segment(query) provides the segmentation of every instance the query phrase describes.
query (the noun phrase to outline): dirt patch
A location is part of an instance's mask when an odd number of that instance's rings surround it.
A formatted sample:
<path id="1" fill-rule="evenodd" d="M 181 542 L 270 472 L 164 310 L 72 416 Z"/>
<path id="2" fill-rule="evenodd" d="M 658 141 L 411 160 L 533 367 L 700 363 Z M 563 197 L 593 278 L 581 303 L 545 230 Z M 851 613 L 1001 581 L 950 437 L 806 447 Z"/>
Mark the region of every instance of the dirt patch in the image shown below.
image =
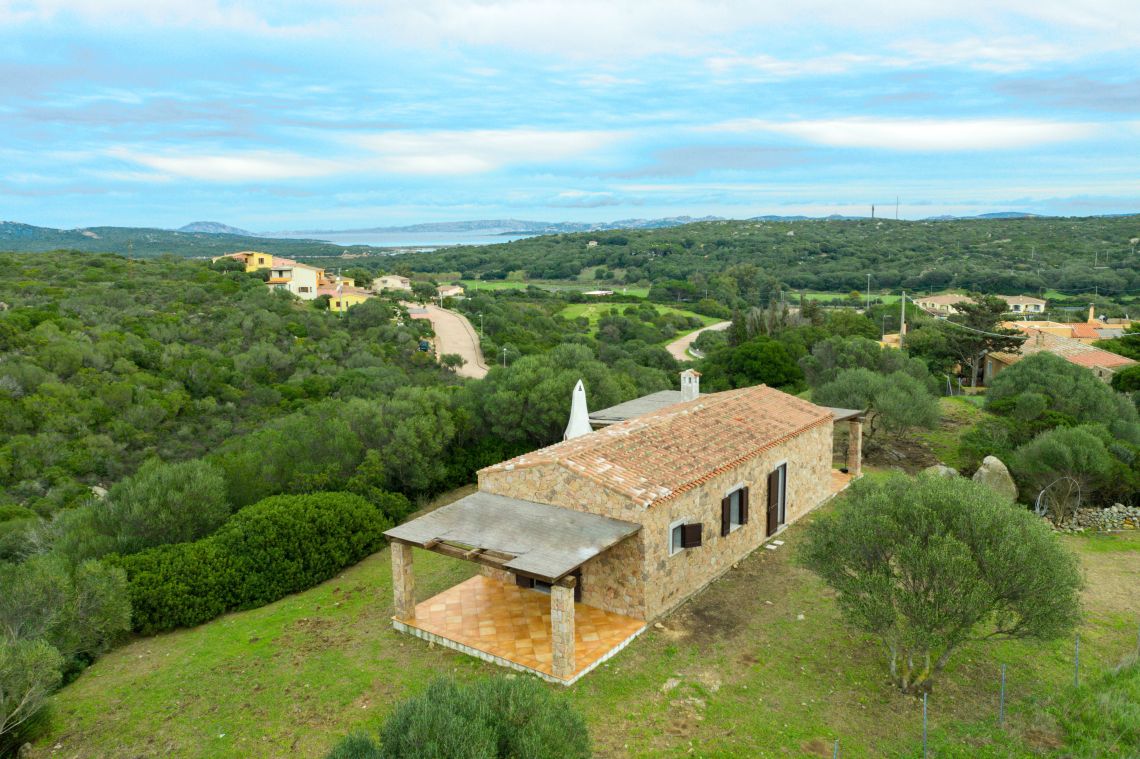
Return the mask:
<path id="1" fill-rule="evenodd" d="M 1136 590 L 1140 585 L 1140 552 L 1113 552 L 1099 553 L 1081 551 L 1081 564 L 1087 584 L 1082 594 L 1082 601 L 1086 609 L 1090 611 L 1113 613 L 1133 613 L 1136 608 Z M 1079 551 L 1078 538 L 1070 538 L 1068 543 Z"/>
<path id="2" fill-rule="evenodd" d="M 866 441 L 864 452 L 864 464 L 886 468 L 898 468 L 910 474 L 914 474 L 940 462 L 927 442 L 912 437 L 894 438 Z"/>

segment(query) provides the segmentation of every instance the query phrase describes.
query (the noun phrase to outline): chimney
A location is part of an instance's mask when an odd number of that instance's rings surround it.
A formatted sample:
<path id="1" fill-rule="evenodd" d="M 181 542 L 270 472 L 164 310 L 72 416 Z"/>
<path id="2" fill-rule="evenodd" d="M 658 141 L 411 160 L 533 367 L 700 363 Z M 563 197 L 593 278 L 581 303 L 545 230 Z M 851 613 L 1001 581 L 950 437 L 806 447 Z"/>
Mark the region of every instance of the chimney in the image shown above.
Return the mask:
<path id="1" fill-rule="evenodd" d="M 582 381 L 578 380 L 574 388 L 572 396 L 572 402 L 569 420 L 564 435 L 564 440 L 569 440 L 589 433 L 593 430 L 590 425 L 585 391 Z"/>
<path id="2" fill-rule="evenodd" d="M 683 402 L 697 399 L 699 395 L 699 381 L 700 373 L 692 368 L 681 372 L 681 397 Z"/>
<path id="3" fill-rule="evenodd" d="M 1095 319 L 1095 304 L 1090 304 L 1089 311 L 1088 319 L 1088 323 L 1094 323 Z"/>

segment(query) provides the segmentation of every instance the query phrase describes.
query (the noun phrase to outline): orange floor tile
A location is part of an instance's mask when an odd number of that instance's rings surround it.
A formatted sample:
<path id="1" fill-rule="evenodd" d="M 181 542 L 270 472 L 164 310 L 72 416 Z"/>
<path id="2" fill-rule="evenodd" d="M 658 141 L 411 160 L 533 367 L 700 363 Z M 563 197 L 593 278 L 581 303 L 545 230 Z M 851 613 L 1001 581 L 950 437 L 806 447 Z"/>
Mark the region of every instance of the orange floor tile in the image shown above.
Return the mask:
<path id="1" fill-rule="evenodd" d="M 854 477 L 848 473 L 844 473 L 833 469 L 831 473 L 830 494 L 834 495 L 845 489 Z"/>
<path id="2" fill-rule="evenodd" d="M 550 596 L 532 589 L 522 588 L 481 575 L 477 575 L 417 605 L 415 620 L 404 620 L 405 624 L 547 674 L 552 674 Z M 575 675 L 588 668 L 644 628 L 643 621 L 577 603 L 575 607 Z"/>

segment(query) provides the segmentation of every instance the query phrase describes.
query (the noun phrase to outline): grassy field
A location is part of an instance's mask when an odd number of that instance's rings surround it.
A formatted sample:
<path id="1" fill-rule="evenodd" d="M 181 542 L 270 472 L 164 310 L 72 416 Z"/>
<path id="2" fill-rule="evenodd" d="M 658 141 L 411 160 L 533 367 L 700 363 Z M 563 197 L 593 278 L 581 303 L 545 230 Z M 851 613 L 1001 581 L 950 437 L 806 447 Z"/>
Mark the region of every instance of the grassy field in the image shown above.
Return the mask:
<path id="1" fill-rule="evenodd" d="M 131 642 L 103 658 L 55 697 L 51 732 L 36 743 L 33 757 L 320 757 L 344 732 L 377 725 L 399 700 L 420 691 L 438 673 L 464 679 L 501 672 L 492 665 L 394 632 L 390 627 L 392 578 L 386 549 L 321 586 L 257 610 L 228 615 L 201 627 Z M 832 741 L 840 739 L 843 758 L 920 756 L 921 700 L 899 694 L 888 684 L 879 643 L 842 626 L 832 595 L 816 577 L 791 562 L 803 528 L 791 525 L 778 551 L 759 550 L 571 689 L 548 686 L 566 694 L 587 719 L 599 757 L 831 757 Z M 930 697 L 931 757 L 1061 757 L 1064 735 L 1056 716 L 1073 696 L 1073 641 L 1042 643 L 1009 642 L 969 646 L 957 654 Z M 1140 535 L 1062 538 L 1080 555 L 1088 581 L 1081 641 L 1082 679 L 1089 683 L 1135 649 L 1137 629 L 1135 589 L 1140 581 Z M 423 599 L 471 575 L 475 565 L 416 551 L 418 595 Z M 996 728 L 998 670 L 1008 664 L 1006 729 Z"/>
<path id="2" fill-rule="evenodd" d="M 597 321 L 612 308 L 616 308 L 620 311 L 631 304 L 602 302 L 592 303 L 571 304 L 560 311 L 558 315 L 570 320 L 585 316 L 589 321 L 591 330 L 596 329 Z M 658 304 L 653 304 L 659 313 L 671 313 L 699 319 L 704 327 L 722 320 L 669 306 Z M 686 333 L 678 333 L 679 337 Z"/>
<path id="3" fill-rule="evenodd" d="M 818 300 L 829 301 L 835 299 L 847 299 L 849 293 L 811 292 L 804 292 L 804 297 L 809 300 Z M 885 304 L 893 304 L 899 302 L 900 296 L 896 294 L 880 294 L 872 291 L 872 300 L 876 299 Z M 864 291 L 856 305 L 861 308 L 865 305 L 866 301 Z M 790 302 L 797 302 L 799 295 L 798 293 L 792 293 L 789 297 Z"/>
<path id="4" fill-rule="evenodd" d="M 573 283 L 565 281 L 550 281 L 530 280 L 521 282 L 517 281 L 497 280 L 484 281 L 480 280 L 460 280 L 466 291 L 473 292 L 480 289 L 487 290 L 521 290 L 533 285 L 550 291 L 584 291 L 598 289 L 610 289 L 616 292 L 641 298 L 647 298 L 649 287 L 625 287 L 602 283 Z"/>

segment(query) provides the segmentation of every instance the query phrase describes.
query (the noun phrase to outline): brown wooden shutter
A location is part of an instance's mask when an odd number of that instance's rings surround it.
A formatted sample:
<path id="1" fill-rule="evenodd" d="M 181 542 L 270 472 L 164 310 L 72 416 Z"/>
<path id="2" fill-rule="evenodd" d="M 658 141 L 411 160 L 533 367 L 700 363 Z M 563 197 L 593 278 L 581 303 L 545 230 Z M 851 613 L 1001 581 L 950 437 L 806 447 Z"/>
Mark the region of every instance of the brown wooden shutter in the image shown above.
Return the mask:
<path id="1" fill-rule="evenodd" d="M 721 504 L 721 533 L 722 537 L 726 536 L 730 533 L 731 527 L 731 495 L 722 499 Z"/>
<path id="2" fill-rule="evenodd" d="M 766 535 L 774 535 L 778 528 L 779 494 L 780 473 L 778 469 L 771 472 L 768 477 L 768 489 L 766 523 Z"/>
<path id="3" fill-rule="evenodd" d="M 702 545 L 702 529 L 703 525 L 700 523 L 686 524 L 682 526 L 682 548 L 694 548 Z"/>
<path id="4" fill-rule="evenodd" d="M 742 525 L 748 523 L 749 519 L 749 488 L 746 486 L 742 488 L 741 495 L 740 522 Z"/>

